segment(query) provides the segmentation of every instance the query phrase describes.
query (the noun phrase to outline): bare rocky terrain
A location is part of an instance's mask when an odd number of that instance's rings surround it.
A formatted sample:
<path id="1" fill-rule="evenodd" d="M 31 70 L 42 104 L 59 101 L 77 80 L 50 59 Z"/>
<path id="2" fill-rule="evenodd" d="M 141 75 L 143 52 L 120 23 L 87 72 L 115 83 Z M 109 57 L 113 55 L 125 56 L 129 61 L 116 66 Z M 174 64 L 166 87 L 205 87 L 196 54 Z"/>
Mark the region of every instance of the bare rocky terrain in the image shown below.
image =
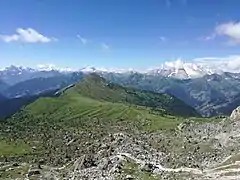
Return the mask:
<path id="1" fill-rule="evenodd" d="M 93 180 L 97 179 L 102 180 L 107 180 L 124 179 L 128 180 L 135 179 L 148 179 L 153 180 L 157 179 L 176 180 L 184 180 L 188 179 L 197 180 L 236 180 L 240 178 L 240 143 L 240 108 L 234 110 L 230 118 L 226 118 L 211 122 L 194 122 L 187 120 L 179 125 L 175 130 L 149 133 L 131 132 L 121 132 L 111 133 L 105 136 L 101 139 L 96 139 L 91 142 L 85 142 L 85 148 L 89 149 L 86 154 L 79 156 L 60 166 L 53 166 L 42 163 L 12 162 L 14 161 L 6 162 L 2 161 L 0 168 L 1 179 L 11 179 L 15 176 L 18 180 L 37 179 L 51 179 L 55 180 L 60 179 L 68 179 L 75 180 L 80 179 Z M 67 143 L 69 147 L 76 140 L 70 138 Z M 8 174 L 11 174 L 11 178 L 8 178 Z"/>

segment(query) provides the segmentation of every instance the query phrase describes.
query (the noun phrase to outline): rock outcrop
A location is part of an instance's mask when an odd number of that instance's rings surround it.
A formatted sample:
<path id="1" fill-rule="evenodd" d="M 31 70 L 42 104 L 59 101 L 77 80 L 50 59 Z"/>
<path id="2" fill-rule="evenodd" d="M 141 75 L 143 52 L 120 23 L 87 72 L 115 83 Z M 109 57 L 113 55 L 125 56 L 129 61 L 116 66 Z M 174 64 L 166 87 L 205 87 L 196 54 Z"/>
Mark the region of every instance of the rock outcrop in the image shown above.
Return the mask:
<path id="1" fill-rule="evenodd" d="M 235 120 L 239 119 L 240 121 L 240 106 L 236 108 L 236 110 L 235 108 L 231 114 L 230 119 Z"/>

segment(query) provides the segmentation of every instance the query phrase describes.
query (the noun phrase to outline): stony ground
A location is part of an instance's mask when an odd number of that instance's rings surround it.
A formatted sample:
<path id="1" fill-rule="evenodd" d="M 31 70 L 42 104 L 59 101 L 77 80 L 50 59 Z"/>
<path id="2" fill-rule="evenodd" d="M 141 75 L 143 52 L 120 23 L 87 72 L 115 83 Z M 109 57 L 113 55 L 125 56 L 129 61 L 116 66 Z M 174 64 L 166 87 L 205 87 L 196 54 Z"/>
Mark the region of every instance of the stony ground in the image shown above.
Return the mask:
<path id="1" fill-rule="evenodd" d="M 82 154 L 60 166 L 47 165 L 44 163 L 22 163 L 12 161 L 8 162 L 2 161 L 0 164 L 0 179 L 46 179 L 59 180 L 57 179 L 86 180 L 119 180 L 124 179 L 129 180 L 133 179 L 154 180 L 160 179 L 171 180 L 240 180 L 240 118 L 239 109 L 236 109 L 231 116 L 231 118 L 226 118 L 218 122 L 206 122 L 208 123 L 187 121 L 179 125 L 175 130 L 150 133 L 144 133 L 136 132 L 132 133 L 123 131 L 109 134 L 100 139 L 96 139 L 91 142 L 86 142 L 85 146 L 88 150 L 86 154 Z M 74 143 L 74 139 L 68 139 L 68 145 Z"/>

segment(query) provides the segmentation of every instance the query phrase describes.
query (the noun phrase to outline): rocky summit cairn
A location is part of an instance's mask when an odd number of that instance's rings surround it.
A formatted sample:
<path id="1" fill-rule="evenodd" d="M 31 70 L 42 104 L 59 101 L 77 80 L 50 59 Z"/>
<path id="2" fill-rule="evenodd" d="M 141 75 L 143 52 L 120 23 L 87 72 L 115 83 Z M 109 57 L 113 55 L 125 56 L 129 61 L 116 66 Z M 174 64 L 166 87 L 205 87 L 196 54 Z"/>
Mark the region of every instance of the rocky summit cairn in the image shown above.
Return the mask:
<path id="1" fill-rule="evenodd" d="M 235 108 L 231 114 L 230 118 L 234 120 L 239 119 L 240 119 L 240 106 L 236 108 L 236 110 Z"/>

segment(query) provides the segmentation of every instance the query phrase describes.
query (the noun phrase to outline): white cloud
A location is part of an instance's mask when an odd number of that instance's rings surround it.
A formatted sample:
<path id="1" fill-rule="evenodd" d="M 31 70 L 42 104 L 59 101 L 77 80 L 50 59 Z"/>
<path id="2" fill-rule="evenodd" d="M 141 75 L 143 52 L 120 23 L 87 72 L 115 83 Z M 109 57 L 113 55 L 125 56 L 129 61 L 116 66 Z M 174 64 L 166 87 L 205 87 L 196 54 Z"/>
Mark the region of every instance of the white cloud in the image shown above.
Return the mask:
<path id="1" fill-rule="evenodd" d="M 240 22 L 228 22 L 230 23 L 226 23 L 218 25 L 215 29 L 215 32 L 219 35 L 223 35 L 227 36 L 232 39 L 240 42 Z"/>
<path id="2" fill-rule="evenodd" d="M 52 64 L 39 64 L 38 66 L 37 64 L 37 69 L 41 71 L 49 71 L 56 70 L 62 72 L 71 72 L 76 71 L 74 69 L 70 68 L 65 68 L 57 67 L 56 65 Z"/>
<path id="3" fill-rule="evenodd" d="M 212 33 L 214 34 L 211 34 L 211 35 L 199 38 L 201 40 L 206 41 L 210 41 L 215 39 L 216 38 L 216 34 Z"/>
<path id="4" fill-rule="evenodd" d="M 194 59 L 193 62 L 203 66 L 207 68 L 213 69 L 214 71 L 219 72 L 240 72 L 240 55 L 234 55 L 236 56 L 220 57 L 207 57 Z"/>
<path id="5" fill-rule="evenodd" d="M 111 49 L 110 48 L 110 46 L 108 44 L 104 43 L 101 44 L 102 49 L 107 50 Z"/>
<path id="6" fill-rule="evenodd" d="M 81 40 L 80 41 L 83 43 L 81 44 L 87 44 L 88 42 L 88 40 L 79 35 L 77 35 L 77 38 Z"/>
<path id="7" fill-rule="evenodd" d="M 230 45 L 235 45 L 240 44 L 240 22 L 228 22 L 226 23 L 220 24 L 216 26 L 212 34 L 201 39 L 206 41 L 213 40 L 218 37 L 222 37 L 221 36 L 229 38 L 227 44 Z"/>
<path id="8" fill-rule="evenodd" d="M 41 34 L 35 30 L 31 28 L 24 29 L 22 28 L 17 28 L 16 31 L 16 33 L 11 35 L 0 35 L 0 40 L 7 42 L 7 43 L 16 41 L 26 43 L 48 43 L 52 41 L 56 41 L 58 39 L 54 38 L 50 38 L 45 36 Z"/>

